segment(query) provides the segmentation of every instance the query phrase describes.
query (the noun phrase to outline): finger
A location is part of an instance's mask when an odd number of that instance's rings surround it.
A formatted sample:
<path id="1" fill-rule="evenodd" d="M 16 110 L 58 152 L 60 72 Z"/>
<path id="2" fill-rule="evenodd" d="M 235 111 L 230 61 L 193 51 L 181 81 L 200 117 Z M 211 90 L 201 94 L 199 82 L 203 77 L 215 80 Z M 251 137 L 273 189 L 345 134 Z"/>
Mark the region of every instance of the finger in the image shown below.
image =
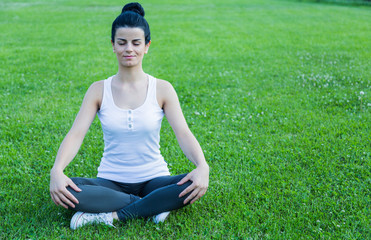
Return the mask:
<path id="1" fill-rule="evenodd" d="M 67 190 L 63 191 L 62 194 L 70 200 L 77 204 L 79 203 L 78 199 L 70 192 Z"/>
<path id="2" fill-rule="evenodd" d="M 71 179 L 68 183 L 71 188 L 77 192 L 81 192 L 82 191 Z"/>
<path id="3" fill-rule="evenodd" d="M 67 207 L 66 204 L 71 207 L 74 208 L 75 208 L 75 205 L 69 200 L 71 199 L 68 199 L 65 195 L 61 194 L 60 195 L 59 197 L 63 204 L 63 205 Z"/>
<path id="4" fill-rule="evenodd" d="M 59 195 L 55 195 L 54 198 L 55 203 L 57 206 L 61 206 L 67 209 L 69 208 L 62 202 L 58 196 Z"/>
<path id="5" fill-rule="evenodd" d="M 181 185 L 190 180 L 191 178 L 190 174 L 188 174 L 178 182 L 177 185 Z"/>
<path id="6" fill-rule="evenodd" d="M 185 199 L 184 204 L 186 204 L 197 196 L 199 191 L 198 189 L 194 189 L 192 193 Z"/>
<path id="7" fill-rule="evenodd" d="M 195 188 L 195 184 L 192 183 L 192 184 L 182 191 L 179 195 L 179 197 L 182 197 L 190 192 Z"/>
<path id="8" fill-rule="evenodd" d="M 54 204 L 58 205 L 56 202 L 52 193 L 50 193 L 52 200 L 54 203 Z"/>
<path id="9" fill-rule="evenodd" d="M 66 205 L 61 201 L 59 204 L 61 206 L 66 209 L 68 209 L 68 206 Z"/>
<path id="10" fill-rule="evenodd" d="M 196 197 L 194 198 L 193 199 L 190 203 L 191 204 L 192 204 L 199 199 L 204 195 L 206 191 L 200 191 Z"/>
<path id="11" fill-rule="evenodd" d="M 66 209 L 68 209 L 68 206 L 66 205 L 61 201 L 60 201 L 59 205 Z"/>
<path id="12" fill-rule="evenodd" d="M 184 204 L 186 204 L 196 196 L 199 190 L 195 187 L 189 195 L 184 201 Z"/>

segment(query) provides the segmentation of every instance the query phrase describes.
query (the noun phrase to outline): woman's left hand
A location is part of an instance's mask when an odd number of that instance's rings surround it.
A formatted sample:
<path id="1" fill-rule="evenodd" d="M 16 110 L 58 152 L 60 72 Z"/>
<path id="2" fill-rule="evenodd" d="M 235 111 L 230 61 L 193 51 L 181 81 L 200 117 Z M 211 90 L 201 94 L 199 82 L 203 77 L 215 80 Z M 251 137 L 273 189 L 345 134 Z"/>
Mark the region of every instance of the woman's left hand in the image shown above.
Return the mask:
<path id="1" fill-rule="evenodd" d="M 206 166 L 200 166 L 193 170 L 176 184 L 181 185 L 185 183 L 190 180 L 193 183 L 183 191 L 180 193 L 179 197 L 182 197 L 190 192 L 192 193 L 184 200 L 184 204 L 187 204 L 191 200 L 190 204 L 194 203 L 196 201 L 203 196 L 206 192 L 208 187 L 209 181 L 209 168 L 206 164 Z"/>

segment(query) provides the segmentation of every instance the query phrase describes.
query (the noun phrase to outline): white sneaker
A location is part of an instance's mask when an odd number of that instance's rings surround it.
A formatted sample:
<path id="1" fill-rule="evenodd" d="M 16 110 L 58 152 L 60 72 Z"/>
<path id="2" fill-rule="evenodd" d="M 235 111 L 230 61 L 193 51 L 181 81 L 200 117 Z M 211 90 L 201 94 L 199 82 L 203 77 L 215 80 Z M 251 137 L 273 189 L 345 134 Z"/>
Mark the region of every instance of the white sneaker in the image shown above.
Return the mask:
<path id="1" fill-rule="evenodd" d="M 112 213 L 90 213 L 80 212 L 76 212 L 73 216 L 71 220 L 70 227 L 73 230 L 88 224 L 99 223 L 103 223 L 110 226 L 114 227 Z"/>
<path id="2" fill-rule="evenodd" d="M 171 212 L 165 212 L 161 213 L 155 216 L 152 217 L 154 218 L 152 218 L 154 223 L 158 224 L 159 223 L 164 222 L 170 213 Z"/>

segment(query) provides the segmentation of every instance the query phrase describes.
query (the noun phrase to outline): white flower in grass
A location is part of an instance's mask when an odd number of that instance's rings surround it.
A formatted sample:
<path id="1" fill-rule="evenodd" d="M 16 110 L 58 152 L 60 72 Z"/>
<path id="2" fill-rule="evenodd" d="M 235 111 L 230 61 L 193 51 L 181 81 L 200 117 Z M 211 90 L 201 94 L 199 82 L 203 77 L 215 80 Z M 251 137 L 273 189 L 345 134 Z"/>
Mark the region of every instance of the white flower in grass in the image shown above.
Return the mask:
<path id="1" fill-rule="evenodd" d="M 360 95 L 364 95 L 364 92 L 362 91 L 360 91 Z"/>

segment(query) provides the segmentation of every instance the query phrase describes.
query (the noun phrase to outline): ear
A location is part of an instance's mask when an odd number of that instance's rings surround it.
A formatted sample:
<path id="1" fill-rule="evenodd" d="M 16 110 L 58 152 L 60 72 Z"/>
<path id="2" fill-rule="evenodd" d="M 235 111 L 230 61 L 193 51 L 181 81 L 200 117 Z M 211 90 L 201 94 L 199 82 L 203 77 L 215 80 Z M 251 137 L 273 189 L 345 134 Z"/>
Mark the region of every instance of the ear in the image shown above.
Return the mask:
<path id="1" fill-rule="evenodd" d="M 111 39 L 112 49 L 113 47 L 113 52 L 115 52 L 114 43 Z"/>
<path id="2" fill-rule="evenodd" d="M 149 48 L 151 43 L 151 41 L 150 41 L 146 44 L 145 49 L 145 53 L 148 53 Z"/>

